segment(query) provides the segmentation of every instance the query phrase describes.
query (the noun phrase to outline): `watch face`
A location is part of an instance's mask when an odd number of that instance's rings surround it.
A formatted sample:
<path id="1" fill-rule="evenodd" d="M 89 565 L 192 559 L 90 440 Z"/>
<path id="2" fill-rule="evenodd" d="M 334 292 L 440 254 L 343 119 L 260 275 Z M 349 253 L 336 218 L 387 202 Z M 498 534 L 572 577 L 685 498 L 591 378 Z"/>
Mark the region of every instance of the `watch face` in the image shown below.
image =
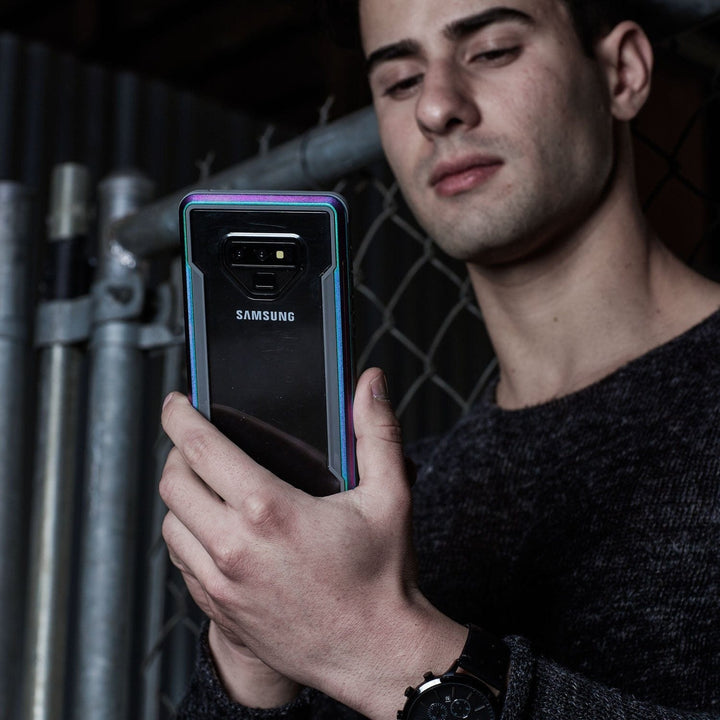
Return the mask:
<path id="1" fill-rule="evenodd" d="M 454 675 L 434 679 L 420 686 L 417 695 L 410 702 L 405 715 L 406 720 L 495 720 L 496 714 L 490 692 L 485 686 L 474 678 Z"/>

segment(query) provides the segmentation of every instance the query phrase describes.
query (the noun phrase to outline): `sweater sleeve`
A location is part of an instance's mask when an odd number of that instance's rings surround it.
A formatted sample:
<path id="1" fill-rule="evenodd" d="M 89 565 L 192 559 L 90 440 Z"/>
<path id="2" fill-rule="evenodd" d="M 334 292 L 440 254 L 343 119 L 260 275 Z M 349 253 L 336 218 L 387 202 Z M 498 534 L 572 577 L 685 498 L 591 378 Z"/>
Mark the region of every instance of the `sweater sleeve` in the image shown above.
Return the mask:
<path id="1" fill-rule="evenodd" d="M 199 638 L 195 668 L 187 692 L 178 709 L 177 716 L 179 720 L 349 720 L 361 717 L 348 708 L 336 702 L 319 692 L 310 688 L 304 688 L 294 700 L 282 706 L 268 709 L 247 707 L 233 701 L 226 692 L 217 674 L 211 654 L 208 641 L 208 623 L 206 622 Z"/>
<path id="2" fill-rule="evenodd" d="M 720 714 L 676 710 L 647 703 L 568 671 L 552 661 L 536 656 L 527 640 L 515 636 L 504 639 L 511 651 L 511 664 L 507 693 L 505 698 L 501 720 L 719 720 Z M 272 709 L 248 708 L 231 700 L 226 693 L 216 673 L 210 653 L 206 628 L 200 638 L 196 668 L 186 695 L 179 708 L 177 717 L 182 720 L 358 720 L 362 717 L 357 713 L 315 690 L 306 687 L 291 703 Z"/>
<path id="3" fill-rule="evenodd" d="M 519 637 L 511 637 L 504 639 L 511 649 L 511 667 L 506 698 L 501 720 L 718 720 L 720 713 L 709 711 L 684 711 L 652 704 L 594 682 L 534 653 L 528 641 Z"/>

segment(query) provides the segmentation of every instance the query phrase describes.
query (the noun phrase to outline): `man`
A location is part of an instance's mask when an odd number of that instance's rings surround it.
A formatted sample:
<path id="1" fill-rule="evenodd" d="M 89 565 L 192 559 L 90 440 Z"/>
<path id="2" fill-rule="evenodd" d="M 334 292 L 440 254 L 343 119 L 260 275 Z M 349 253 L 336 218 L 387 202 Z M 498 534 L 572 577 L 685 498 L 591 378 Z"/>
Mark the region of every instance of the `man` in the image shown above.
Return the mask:
<path id="1" fill-rule="evenodd" d="M 551 0 L 359 0 L 360 25 L 384 150 L 411 208 L 429 233 L 450 254 L 465 261 L 500 364 L 496 388 L 442 440 L 423 449 L 414 494 L 414 519 L 399 434 L 381 371 L 369 369 L 358 382 L 354 411 L 361 485 L 349 493 L 322 499 L 308 497 L 258 467 L 175 394 L 167 399 L 162 422 L 174 444 L 160 487 L 169 510 L 163 530 L 168 547 L 198 605 L 212 618 L 198 669 L 182 712 L 188 717 L 351 717 L 351 709 L 372 718 L 390 718 L 404 703 L 403 690 L 453 666 L 468 639 L 459 674 L 480 676 L 490 704 L 480 712 L 451 693 L 428 701 L 422 715 L 408 707 L 405 717 L 610 717 L 679 718 L 702 712 L 720 714 L 720 600 L 717 399 L 720 289 L 673 259 L 645 224 L 635 193 L 628 124 L 648 96 L 653 52 L 639 25 L 613 16 L 608 4 Z"/>

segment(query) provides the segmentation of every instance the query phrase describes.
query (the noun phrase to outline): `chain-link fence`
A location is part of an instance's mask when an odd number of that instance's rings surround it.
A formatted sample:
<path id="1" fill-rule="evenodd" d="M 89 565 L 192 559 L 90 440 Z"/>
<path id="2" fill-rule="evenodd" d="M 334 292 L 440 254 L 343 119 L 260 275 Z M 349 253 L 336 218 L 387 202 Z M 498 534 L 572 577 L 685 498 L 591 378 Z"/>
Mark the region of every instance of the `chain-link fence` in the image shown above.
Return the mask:
<path id="1" fill-rule="evenodd" d="M 18 329 L 30 300 L 16 296 L 13 313 L 3 312 L 2 338 L 25 350 L 3 382 L 19 384 L 17 363 L 24 363 L 37 389 L 21 396 L 38 411 L 24 413 L 41 439 L 29 441 L 35 449 L 21 449 L 26 470 L 3 469 L 7 477 L 31 473 L 29 458 L 35 454 L 32 543 L 24 673 L 26 699 L 21 717 L 171 718 L 183 693 L 192 665 L 200 618 L 168 557 L 159 534 L 163 508 L 155 490 L 168 445 L 158 426 L 160 399 L 171 389 L 184 387 L 180 275 L 177 238 L 157 241 L 152 253 L 142 242 L 118 244 L 129 230 L 122 218 L 139 218 L 147 189 L 145 178 L 126 173 L 106 179 L 100 194 L 97 265 L 92 282 L 70 294 L 45 296 L 37 309 L 32 352 Z M 413 220 L 387 167 L 379 158 L 376 137 L 344 119 L 248 162 L 234 177 L 262 178 L 264 187 L 297 187 L 308 170 L 314 186 L 339 191 L 349 200 L 354 254 L 357 369 L 376 364 L 385 368 L 407 441 L 441 433 L 465 412 L 494 377 L 493 353 L 462 265 L 444 256 Z M 720 112 L 720 24 L 710 23 L 690 34 L 679 35 L 661 47 L 655 95 L 635 127 L 639 185 L 650 219 L 673 250 L 709 276 L 720 277 L 716 117 Z M 25 192 L 13 186 L 0 201 L 14 217 L 0 228 L 19 246 L 26 234 L 27 217 L 17 215 Z M 313 137 L 347 149 L 325 177 L 313 171 Z M 66 551 L 53 559 L 64 578 L 38 581 L 43 538 Z M 65 433 L 51 470 L 39 470 L 38 448 L 48 446 L 51 433 Z M 63 602 L 58 605 L 40 596 L 61 586 Z M 48 406 L 52 387 L 73 391 Z M 61 488 L 62 502 L 47 495 L 53 477 Z M 48 620 L 68 630 L 59 637 L 47 629 Z M 13 500 L 19 516 L 30 504 Z M 32 273 L 15 258 L 14 271 Z M 18 664 L 17 653 L 4 662 Z M 51 432 L 50 417 L 59 424 Z"/>

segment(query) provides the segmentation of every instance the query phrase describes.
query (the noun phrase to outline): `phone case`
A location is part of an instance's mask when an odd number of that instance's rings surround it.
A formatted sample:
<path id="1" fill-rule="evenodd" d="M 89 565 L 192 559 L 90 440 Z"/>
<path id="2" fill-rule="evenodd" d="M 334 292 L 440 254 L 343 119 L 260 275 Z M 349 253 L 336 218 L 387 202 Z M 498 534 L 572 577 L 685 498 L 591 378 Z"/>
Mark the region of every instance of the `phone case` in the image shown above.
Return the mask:
<path id="1" fill-rule="evenodd" d="M 180 218 L 185 250 L 185 312 L 189 383 L 193 405 L 255 460 L 285 480 L 315 495 L 325 495 L 355 487 L 356 477 L 351 411 L 353 381 L 350 296 L 351 286 L 346 204 L 339 195 L 328 193 L 245 193 L 193 192 L 181 201 Z"/>

